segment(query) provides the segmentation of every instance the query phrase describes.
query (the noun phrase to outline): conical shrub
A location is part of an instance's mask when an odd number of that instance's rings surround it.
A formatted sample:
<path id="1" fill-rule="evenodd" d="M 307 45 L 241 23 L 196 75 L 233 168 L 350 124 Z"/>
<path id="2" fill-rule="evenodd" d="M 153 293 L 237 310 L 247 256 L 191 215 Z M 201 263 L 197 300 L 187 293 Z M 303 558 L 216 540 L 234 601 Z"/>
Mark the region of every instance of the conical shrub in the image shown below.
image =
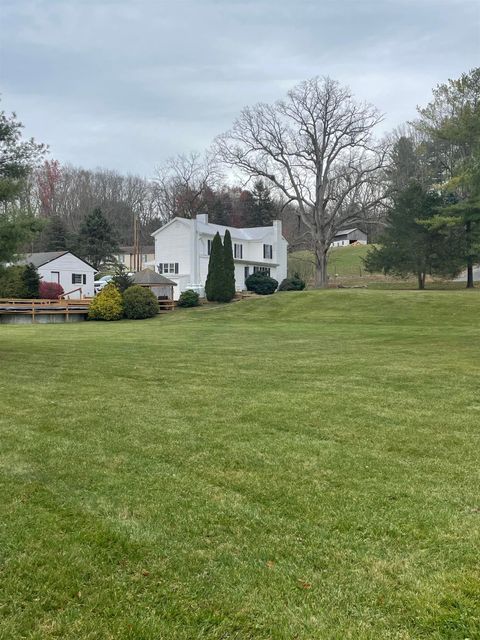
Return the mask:
<path id="1" fill-rule="evenodd" d="M 219 301 L 222 296 L 223 282 L 224 278 L 223 274 L 224 270 L 224 262 L 223 247 L 220 235 L 217 231 L 212 243 L 212 244 L 207 277 L 205 287 L 205 293 L 208 301 Z"/>
<path id="2" fill-rule="evenodd" d="M 222 288 L 220 301 L 227 302 L 231 301 L 235 295 L 235 269 L 231 236 L 229 230 L 227 229 L 224 236 L 223 253 L 223 257 L 224 267 Z"/>

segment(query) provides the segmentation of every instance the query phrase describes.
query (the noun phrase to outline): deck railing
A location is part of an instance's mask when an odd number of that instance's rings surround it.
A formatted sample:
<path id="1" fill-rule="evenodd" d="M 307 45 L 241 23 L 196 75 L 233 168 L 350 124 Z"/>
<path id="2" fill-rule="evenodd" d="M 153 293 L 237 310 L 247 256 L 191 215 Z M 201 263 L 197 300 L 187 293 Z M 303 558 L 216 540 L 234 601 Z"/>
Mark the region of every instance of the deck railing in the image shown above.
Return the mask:
<path id="1" fill-rule="evenodd" d="M 13 314 L 20 314 L 31 315 L 35 322 L 35 315 L 54 314 L 64 314 L 68 317 L 71 314 L 87 314 L 91 299 L 28 299 L 6 298 L 0 298 L 0 315 Z"/>

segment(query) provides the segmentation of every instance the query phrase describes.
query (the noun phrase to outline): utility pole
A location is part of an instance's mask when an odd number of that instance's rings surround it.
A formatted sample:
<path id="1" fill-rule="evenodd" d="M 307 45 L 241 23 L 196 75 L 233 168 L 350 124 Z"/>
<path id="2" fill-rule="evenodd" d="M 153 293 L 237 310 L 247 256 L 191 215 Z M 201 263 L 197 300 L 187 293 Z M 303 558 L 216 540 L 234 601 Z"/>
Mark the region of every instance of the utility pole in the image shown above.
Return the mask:
<path id="1" fill-rule="evenodd" d="M 140 246 L 140 225 L 139 221 L 138 216 L 134 214 L 133 223 L 133 268 L 134 272 L 141 271 Z"/>

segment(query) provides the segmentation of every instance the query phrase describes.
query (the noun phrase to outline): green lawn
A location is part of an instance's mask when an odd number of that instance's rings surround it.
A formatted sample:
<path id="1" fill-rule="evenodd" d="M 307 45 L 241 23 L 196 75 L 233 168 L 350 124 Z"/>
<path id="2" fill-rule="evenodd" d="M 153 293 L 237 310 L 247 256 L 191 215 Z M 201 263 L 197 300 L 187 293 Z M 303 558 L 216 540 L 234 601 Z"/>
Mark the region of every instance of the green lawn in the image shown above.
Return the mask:
<path id="1" fill-rule="evenodd" d="M 373 245 L 351 245 L 353 246 L 339 247 L 330 249 L 328 256 L 328 272 L 331 279 L 338 278 L 357 278 L 367 276 L 363 264 L 363 259 L 367 254 Z M 312 251 L 298 251 L 289 254 L 288 259 L 289 273 L 299 272 L 301 276 L 307 280 L 313 279 L 314 275 L 314 257 Z"/>
<path id="2" fill-rule="evenodd" d="M 148 321 L 0 327 L 1 388 L 0 639 L 26 638 L 167 640 L 224 639 L 474 640 L 480 638 L 480 442 L 480 292 L 441 292 L 332 290 L 280 294 L 219 307 L 180 311 Z"/>
<path id="3" fill-rule="evenodd" d="M 328 256 L 328 267 L 329 283 L 334 286 L 361 286 L 376 289 L 416 289 L 418 285 L 415 275 L 405 279 L 380 274 L 371 274 L 365 271 L 363 260 L 373 245 L 353 245 L 330 249 Z M 314 275 L 314 257 L 312 251 L 298 251 L 288 254 L 288 273 L 292 276 L 296 271 L 309 285 L 313 283 Z M 465 283 L 452 281 L 438 280 L 428 279 L 427 280 L 427 289 L 440 289 L 459 290 L 465 288 Z"/>

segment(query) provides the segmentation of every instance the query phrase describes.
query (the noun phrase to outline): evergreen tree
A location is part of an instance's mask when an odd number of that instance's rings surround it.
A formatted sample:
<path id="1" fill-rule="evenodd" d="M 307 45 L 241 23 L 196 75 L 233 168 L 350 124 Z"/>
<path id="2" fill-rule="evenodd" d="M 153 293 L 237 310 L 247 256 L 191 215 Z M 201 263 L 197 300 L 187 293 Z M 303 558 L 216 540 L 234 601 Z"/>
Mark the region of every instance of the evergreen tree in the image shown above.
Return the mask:
<path id="1" fill-rule="evenodd" d="M 52 216 L 48 221 L 43 233 L 41 234 L 40 243 L 45 251 L 59 251 L 68 249 L 68 234 L 66 226 L 63 220 L 58 216 Z"/>
<path id="2" fill-rule="evenodd" d="M 251 226 L 255 213 L 255 202 L 251 192 L 247 190 L 242 190 L 239 196 L 237 209 L 238 213 L 238 224 L 235 224 L 235 226 L 242 227 L 246 227 Z"/>
<path id="3" fill-rule="evenodd" d="M 275 217 L 276 211 L 275 205 L 271 197 L 271 192 L 268 186 L 261 180 L 257 180 L 254 185 L 254 188 L 252 193 L 254 204 L 250 226 L 266 226 L 270 225 Z"/>
<path id="4" fill-rule="evenodd" d="M 117 240 L 113 230 L 110 224 L 103 214 L 100 208 L 95 208 L 92 213 L 88 215 L 81 226 L 78 238 L 78 252 L 80 256 L 88 260 L 95 269 L 99 269 L 103 263 L 114 262 L 114 255 L 118 250 Z"/>
<path id="5" fill-rule="evenodd" d="M 39 289 L 40 279 L 36 267 L 32 264 L 27 264 L 24 269 L 22 276 L 26 298 L 39 298 Z"/>
<path id="6" fill-rule="evenodd" d="M 409 137 L 405 136 L 401 136 L 393 146 L 390 156 L 390 162 L 386 172 L 386 177 L 389 184 L 390 193 L 394 195 L 408 187 L 412 180 L 419 181 L 420 171 L 420 163 L 413 140 Z"/>
<path id="7" fill-rule="evenodd" d="M 122 294 L 129 288 L 135 284 L 133 277 L 129 275 L 125 265 L 121 264 L 117 264 L 115 268 L 115 274 L 112 281 L 118 289 Z"/>
<path id="8" fill-rule="evenodd" d="M 224 253 L 220 234 L 217 232 L 213 239 L 209 262 L 208 273 L 205 286 L 205 293 L 208 301 L 219 301 L 222 295 L 224 279 Z"/>
<path id="9" fill-rule="evenodd" d="M 475 262 L 480 261 L 479 237 L 480 233 L 480 191 L 479 187 L 480 141 L 480 66 L 458 78 L 437 86 L 433 91 L 433 99 L 424 109 L 419 109 L 420 119 L 416 124 L 417 128 L 428 137 L 429 148 L 433 163 L 437 168 L 437 188 L 440 187 L 450 201 L 439 213 L 435 224 L 460 233 L 464 235 L 463 250 L 463 258 L 467 271 L 467 288 L 473 287 L 473 269 Z"/>
<path id="10" fill-rule="evenodd" d="M 366 269 L 371 272 L 383 272 L 404 277 L 410 274 L 416 275 L 419 289 L 424 289 L 426 275 L 453 276 L 459 272 L 461 265 L 459 258 L 461 239 L 451 234 L 445 234 L 432 224 L 441 201 L 440 196 L 427 190 L 418 183 L 414 182 L 396 196 L 393 207 L 387 217 L 387 226 L 379 248 L 373 247 L 367 255 L 364 261 Z"/>
<path id="11" fill-rule="evenodd" d="M 32 139 L 26 141 L 22 139 L 22 131 L 23 125 L 16 119 L 15 115 L 7 116 L 4 111 L 0 111 L 0 263 L 12 261 L 22 244 L 31 239 L 42 227 L 41 223 L 32 216 L 18 209 L 16 202 L 24 186 L 25 180 L 46 150 L 45 145 L 38 144 Z"/>
<path id="12" fill-rule="evenodd" d="M 227 229 L 224 236 L 223 255 L 223 284 L 222 288 L 221 301 L 226 302 L 230 302 L 235 295 L 235 270 L 231 235 L 228 229 Z"/>

